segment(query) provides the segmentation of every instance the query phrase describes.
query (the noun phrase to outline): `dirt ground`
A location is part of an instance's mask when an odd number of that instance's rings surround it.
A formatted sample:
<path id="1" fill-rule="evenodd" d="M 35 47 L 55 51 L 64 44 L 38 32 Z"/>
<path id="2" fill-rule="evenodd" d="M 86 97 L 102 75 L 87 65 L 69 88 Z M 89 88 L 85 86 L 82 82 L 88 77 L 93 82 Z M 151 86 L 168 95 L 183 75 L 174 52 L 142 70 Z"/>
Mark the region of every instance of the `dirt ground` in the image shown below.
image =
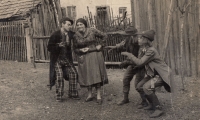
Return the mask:
<path id="1" fill-rule="evenodd" d="M 175 76 L 176 86 L 176 91 L 173 95 L 166 92 L 162 89 L 157 93 L 164 110 L 165 114 L 158 118 L 150 119 L 149 116 L 152 111 L 138 110 L 136 107 L 140 99 L 138 93 L 134 89 L 133 82 L 132 80 L 131 86 L 132 86 L 130 94 L 130 103 L 122 106 L 117 106 L 116 103 L 122 99 L 122 82 L 123 74 L 125 70 L 119 69 L 108 69 L 109 84 L 102 88 L 103 104 L 99 105 L 94 101 L 85 103 L 84 101 L 87 95 L 87 90 L 79 88 L 81 100 L 72 100 L 67 97 L 68 84 L 67 80 L 65 83 L 65 87 L 64 102 L 56 102 L 55 97 L 55 87 L 50 91 L 47 86 L 48 82 L 49 68 L 49 64 L 45 63 L 36 63 L 36 70 L 32 64 L 26 63 L 22 63 L 10 61 L 0 61 L 0 120 L 155 120 L 200 120 L 200 91 L 199 93 L 200 80 L 192 78 L 186 78 L 185 83 L 185 92 L 181 91 L 182 86 L 179 76 Z M 95 89 L 94 94 L 95 96 Z"/>

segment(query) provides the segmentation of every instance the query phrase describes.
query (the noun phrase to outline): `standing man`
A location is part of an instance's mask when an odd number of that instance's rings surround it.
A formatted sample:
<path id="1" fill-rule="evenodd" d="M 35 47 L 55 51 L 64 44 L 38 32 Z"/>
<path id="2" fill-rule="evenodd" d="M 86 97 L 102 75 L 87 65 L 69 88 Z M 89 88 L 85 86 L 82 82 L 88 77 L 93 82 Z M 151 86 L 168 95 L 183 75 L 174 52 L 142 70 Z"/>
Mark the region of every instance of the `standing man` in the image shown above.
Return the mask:
<path id="1" fill-rule="evenodd" d="M 72 54 L 72 39 L 74 34 L 75 33 L 71 31 L 71 29 L 73 22 L 74 21 L 67 17 L 60 19 L 61 29 L 59 30 L 54 32 L 50 37 L 48 44 L 48 50 L 50 53 L 50 88 L 54 85 L 56 85 L 56 101 L 62 101 L 62 97 L 64 93 L 64 79 L 69 81 L 69 91 L 68 96 L 73 99 L 80 99 L 79 97 L 77 88 L 78 76 L 76 69 L 73 63 Z"/>
<path id="2" fill-rule="evenodd" d="M 127 67 L 126 71 L 123 78 L 123 92 L 124 96 L 123 100 L 118 103 L 118 105 L 122 105 L 128 103 L 129 103 L 129 97 L 128 99 L 130 88 L 130 83 L 132 80 L 134 75 L 136 75 L 135 82 L 135 87 L 136 89 L 139 93 L 142 99 L 142 100 L 138 107 L 140 110 L 142 107 L 146 107 L 148 104 L 145 97 L 145 94 L 138 91 L 136 87 L 139 82 L 143 79 L 145 74 L 144 67 L 135 67 L 134 63 L 129 60 L 126 60 L 120 63 L 120 67 Z M 139 51 L 139 47 L 140 48 L 138 44 L 136 35 L 137 29 L 132 26 L 130 26 L 124 31 L 118 32 L 114 32 L 110 34 L 119 34 L 126 38 L 125 40 L 115 46 L 108 46 L 104 47 L 111 50 L 108 51 L 115 49 L 118 51 L 124 51 L 129 52 L 134 55 L 140 57 L 143 55 L 138 55 Z"/>

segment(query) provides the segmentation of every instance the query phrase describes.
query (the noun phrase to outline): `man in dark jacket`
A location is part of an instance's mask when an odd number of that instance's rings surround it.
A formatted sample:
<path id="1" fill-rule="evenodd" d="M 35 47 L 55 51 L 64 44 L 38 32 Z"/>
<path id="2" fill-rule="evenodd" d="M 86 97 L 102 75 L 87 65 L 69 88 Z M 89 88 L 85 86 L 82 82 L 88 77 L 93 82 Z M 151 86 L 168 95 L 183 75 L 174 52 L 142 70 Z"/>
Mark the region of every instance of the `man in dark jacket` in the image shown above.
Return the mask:
<path id="1" fill-rule="evenodd" d="M 133 78 L 134 75 L 136 75 L 135 82 L 135 87 L 137 91 L 136 85 L 143 79 L 145 74 L 144 67 L 140 67 L 136 68 L 134 64 L 134 63 L 129 60 L 126 59 L 126 60 L 120 63 L 120 66 L 123 67 L 127 67 L 126 71 L 123 78 L 123 92 L 124 96 L 123 100 L 118 103 L 118 105 L 122 105 L 130 102 L 128 97 L 130 89 L 130 83 Z M 137 28 L 136 30 L 132 25 L 123 31 L 112 32 L 109 34 L 119 34 L 126 38 L 125 40 L 124 40 L 120 43 L 115 46 L 106 46 L 105 48 L 112 50 L 115 49 L 118 51 L 126 51 L 131 53 L 136 56 L 141 57 L 142 57 L 142 55 L 138 55 L 139 51 L 139 46 L 136 37 Z M 147 104 L 148 104 L 144 95 L 145 94 L 138 91 L 139 92 L 142 99 L 142 101 L 139 105 L 138 108 L 140 109 L 143 107 L 147 106 Z"/>
<path id="2" fill-rule="evenodd" d="M 56 100 L 58 101 L 62 101 L 62 97 L 64 93 L 64 79 L 67 80 L 69 80 L 69 91 L 68 96 L 71 98 L 76 99 L 80 99 L 78 95 L 77 86 L 78 79 L 78 75 L 75 67 L 73 63 L 72 56 L 72 48 L 71 50 L 72 39 L 74 34 L 75 33 L 70 30 L 74 21 L 67 17 L 66 17 L 62 19 L 61 19 L 60 23 L 61 25 L 61 29 L 57 31 L 54 32 L 50 37 L 48 44 L 48 50 L 50 53 L 50 88 L 56 84 Z"/>

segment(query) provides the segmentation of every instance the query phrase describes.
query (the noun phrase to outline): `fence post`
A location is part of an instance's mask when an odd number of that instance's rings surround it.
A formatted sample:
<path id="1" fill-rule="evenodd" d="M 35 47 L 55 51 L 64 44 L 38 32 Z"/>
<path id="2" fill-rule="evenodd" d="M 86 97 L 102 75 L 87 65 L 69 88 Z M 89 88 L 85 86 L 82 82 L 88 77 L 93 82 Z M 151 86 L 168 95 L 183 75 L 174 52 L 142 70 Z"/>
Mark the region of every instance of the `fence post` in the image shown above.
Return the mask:
<path id="1" fill-rule="evenodd" d="M 28 63 L 31 63 L 32 59 L 31 59 L 33 55 L 32 46 L 32 41 L 29 27 L 27 27 L 25 28 L 26 40 L 27 54 L 27 59 Z"/>

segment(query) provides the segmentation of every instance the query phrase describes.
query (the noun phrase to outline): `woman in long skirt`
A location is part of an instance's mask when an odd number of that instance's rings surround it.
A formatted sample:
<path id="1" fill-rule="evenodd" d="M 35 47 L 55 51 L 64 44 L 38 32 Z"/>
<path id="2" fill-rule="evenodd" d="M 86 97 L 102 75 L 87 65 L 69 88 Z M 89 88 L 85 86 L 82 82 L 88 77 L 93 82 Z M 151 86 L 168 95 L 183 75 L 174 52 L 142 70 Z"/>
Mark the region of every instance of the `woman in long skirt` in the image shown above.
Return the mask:
<path id="1" fill-rule="evenodd" d="M 92 87 L 96 87 L 97 93 L 97 103 L 100 104 L 102 103 L 101 95 L 100 91 L 102 86 L 108 83 L 108 81 L 104 59 L 102 52 L 102 49 L 104 45 L 105 41 L 107 37 L 104 33 L 94 28 L 88 28 L 87 26 L 87 22 L 83 18 L 79 18 L 76 22 L 77 31 L 74 36 L 74 52 L 76 53 L 78 61 L 78 67 L 79 83 L 81 87 L 87 87 L 88 89 L 88 95 L 85 101 L 87 102 L 93 100 L 92 91 Z M 97 38 L 101 38 L 101 41 L 98 41 Z"/>

